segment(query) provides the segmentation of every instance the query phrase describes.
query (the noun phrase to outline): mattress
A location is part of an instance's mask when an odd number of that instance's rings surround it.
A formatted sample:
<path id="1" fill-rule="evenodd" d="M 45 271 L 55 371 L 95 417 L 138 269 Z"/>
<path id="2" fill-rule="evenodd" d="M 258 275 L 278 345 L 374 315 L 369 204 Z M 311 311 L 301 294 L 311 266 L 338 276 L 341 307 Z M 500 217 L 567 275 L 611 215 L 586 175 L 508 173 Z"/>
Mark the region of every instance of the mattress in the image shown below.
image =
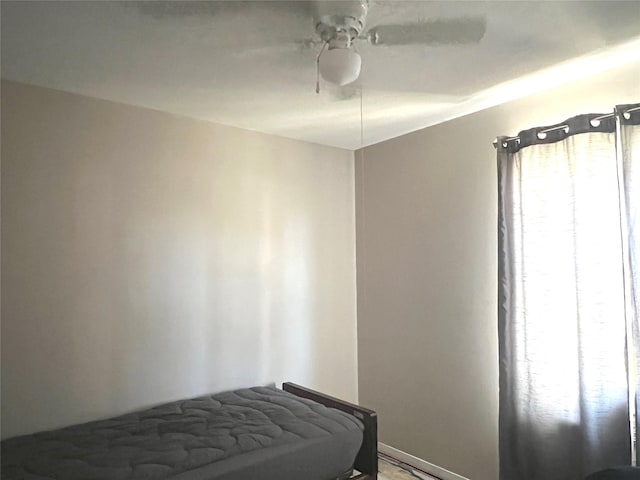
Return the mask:
<path id="1" fill-rule="evenodd" d="M 175 479 L 184 480 L 285 480 L 290 479 L 325 480 L 334 479 L 350 469 L 362 442 L 363 426 L 355 417 L 272 387 L 255 387 L 174 402 L 114 418 L 4 440 L 1 444 L 1 479 L 42 480 L 46 479 L 75 480 Z"/>

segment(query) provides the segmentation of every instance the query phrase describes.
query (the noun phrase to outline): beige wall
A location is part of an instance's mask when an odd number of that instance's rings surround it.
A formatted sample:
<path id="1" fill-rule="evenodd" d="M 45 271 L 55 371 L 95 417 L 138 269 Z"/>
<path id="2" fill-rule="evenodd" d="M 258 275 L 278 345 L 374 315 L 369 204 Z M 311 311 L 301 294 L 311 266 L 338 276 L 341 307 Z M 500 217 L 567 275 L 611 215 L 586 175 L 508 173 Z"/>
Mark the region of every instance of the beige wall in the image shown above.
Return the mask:
<path id="1" fill-rule="evenodd" d="M 521 129 L 558 122 L 573 115 L 591 111 L 610 112 L 614 104 L 640 101 L 640 64 L 636 63 L 580 82 L 509 103 L 366 148 L 356 153 L 356 198 L 357 220 L 359 387 L 360 402 L 379 410 L 381 441 L 474 480 L 494 480 L 498 478 L 497 433 L 498 408 L 496 219 L 497 207 L 495 152 L 491 141 L 499 134 L 516 134 Z"/>
<path id="2" fill-rule="evenodd" d="M 356 374 L 354 166 L 353 152 L 294 141 L 55 91 L 7 82 L 2 84 L 2 437 L 118 414 L 145 405 L 230 388 L 291 380 L 352 400 L 357 400 Z"/>

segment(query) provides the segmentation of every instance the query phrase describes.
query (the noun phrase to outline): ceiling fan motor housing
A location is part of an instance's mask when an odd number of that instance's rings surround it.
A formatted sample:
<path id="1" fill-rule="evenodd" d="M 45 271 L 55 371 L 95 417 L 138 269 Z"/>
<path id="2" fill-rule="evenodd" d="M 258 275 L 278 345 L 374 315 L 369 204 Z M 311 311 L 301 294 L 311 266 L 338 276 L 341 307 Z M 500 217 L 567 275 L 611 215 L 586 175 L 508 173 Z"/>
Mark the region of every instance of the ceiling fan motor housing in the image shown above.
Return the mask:
<path id="1" fill-rule="evenodd" d="M 347 2 L 316 2 L 316 12 L 315 16 L 316 30 L 323 42 L 327 42 L 330 48 L 349 48 L 352 41 L 362 33 L 365 27 L 365 22 L 368 9 L 368 0 L 354 0 Z"/>

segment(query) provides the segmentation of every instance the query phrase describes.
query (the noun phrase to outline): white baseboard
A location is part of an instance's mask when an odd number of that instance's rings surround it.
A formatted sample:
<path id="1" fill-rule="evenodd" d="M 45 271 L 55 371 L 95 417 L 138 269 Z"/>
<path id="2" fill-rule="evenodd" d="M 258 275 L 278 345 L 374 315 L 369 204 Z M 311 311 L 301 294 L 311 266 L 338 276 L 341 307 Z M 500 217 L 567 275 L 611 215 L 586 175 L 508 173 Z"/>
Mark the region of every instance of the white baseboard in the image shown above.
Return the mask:
<path id="1" fill-rule="evenodd" d="M 438 477 L 443 480 L 469 480 L 468 478 L 464 477 L 419 458 L 397 449 L 380 442 L 378 445 L 379 452 L 383 453 L 408 465 Z"/>

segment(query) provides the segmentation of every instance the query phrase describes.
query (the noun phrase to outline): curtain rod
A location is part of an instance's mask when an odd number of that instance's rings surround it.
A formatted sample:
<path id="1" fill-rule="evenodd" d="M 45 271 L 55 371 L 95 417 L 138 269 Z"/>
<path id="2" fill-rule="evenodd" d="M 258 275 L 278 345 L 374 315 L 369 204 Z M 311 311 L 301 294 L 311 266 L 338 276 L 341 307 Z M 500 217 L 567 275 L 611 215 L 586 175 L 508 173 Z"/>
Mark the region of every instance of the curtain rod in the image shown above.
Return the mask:
<path id="1" fill-rule="evenodd" d="M 590 124 L 594 127 L 598 126 L 600 121 L 605 119 L 612 118 L 616 115 L 613 111 L 612 113 L 602 115 L 594 118 L 590 120 Z M 544 129 L 537 132 L 538 135 L 542 134 L 546 136 L 546 133 L 557 130 L 563 129 L 568 130 L 569 126 L 565 124 L 560 125 Z M 621 114 L 627 119 L 630 117 L 629 113 L 640 110 L 640 106 L 623 111 Z M 520 141 L 519 135 L 514 137 L 508 137 L 504 139 L 504 144 L 505 144 L 511 141 Z M 498 137 L 493 141 L 493 145 L 497 148 L 498 141 Z"/>

